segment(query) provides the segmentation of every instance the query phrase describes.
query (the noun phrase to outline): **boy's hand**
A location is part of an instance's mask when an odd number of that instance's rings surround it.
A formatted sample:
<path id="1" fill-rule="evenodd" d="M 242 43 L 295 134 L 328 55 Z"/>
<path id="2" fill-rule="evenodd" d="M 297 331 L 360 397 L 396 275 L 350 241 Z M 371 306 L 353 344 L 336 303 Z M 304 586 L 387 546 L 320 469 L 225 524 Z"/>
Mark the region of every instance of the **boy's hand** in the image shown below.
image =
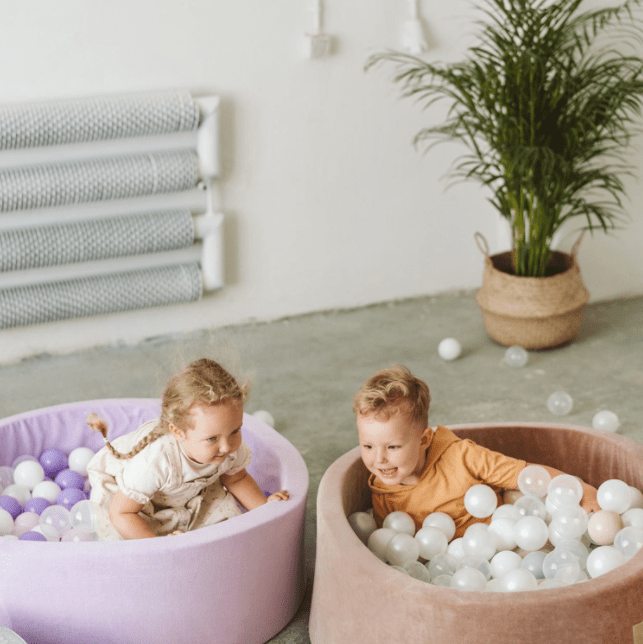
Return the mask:
<path id="1" fill-rule="evenodd" d="M 289 493 L 285 490 L 284 490 L 274 493 L 267 497 L 267 502 L 288 500 L 290 497 Z"/>

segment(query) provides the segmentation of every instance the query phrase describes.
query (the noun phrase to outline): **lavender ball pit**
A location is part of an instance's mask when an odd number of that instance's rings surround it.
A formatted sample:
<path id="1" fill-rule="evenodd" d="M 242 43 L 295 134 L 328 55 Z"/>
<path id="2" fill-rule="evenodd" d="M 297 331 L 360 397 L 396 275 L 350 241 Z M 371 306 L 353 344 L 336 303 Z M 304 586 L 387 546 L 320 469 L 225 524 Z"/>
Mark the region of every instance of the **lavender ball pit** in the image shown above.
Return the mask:
<path id="1" fill-rule="evenodd" d="M 179 536 L 120 542 L 40 543 L 0 539 L 0 604 L 13 629 L 30 644 L 111 644 L 137 643 L 262 644 L 282 629 L 294 615 L 303 598 L 305 587 L 303 537 L 308 475 L 305 463 L 295 448 L 276 431 L 251 416 L 244 415 L 243 436 L 254 454 L 249 470 L 264 490 L 288 489 L 292 497 L 286 502 L 273 502 L 228 521 Z M 61 405 L 18 415 L 0 421 L 0 466 L 9 463 L 22 453 L 40 454 L 44 449 L 55 446 L 67 452 L 83 445 L 97 451 L 103 444 L 102 437 L 85 426 L 85 415 L 94 410 L 109 423 L 111 437 L 136 429 L 141 423 L 158 416 L 159 401 L 151 399 L 91 401 Z"/>
<path id="2" fill-rule="evenodd" d="M 311 644 L 386 644 L 402 641 L 406 644 L 568 644 L 639 644 L 643 639 L 643 550 L 618 568 L 595 579 L 563 588 L 516 593 L 467 592 L 429 585 L 393 570 L 372 554 L 354 534 L 346 518 L 353 512 L 370 508 L 370 493 L 367 483 L 368 473 L 361 461 L 358 447 L 337 460 L 325 473 L 320 484 L 317 500 L 317 553 L 310 623 Z M 546 464 L 581 477 L 595 486 L 610 478 L 619 478 L 640 489 L 643 485 L 643 445 L 626 437 L 570 425 L 504 423 L 495 425 L 479 424 L 451 426 L 455 433 L 497 451 L 532 462 Z"/>

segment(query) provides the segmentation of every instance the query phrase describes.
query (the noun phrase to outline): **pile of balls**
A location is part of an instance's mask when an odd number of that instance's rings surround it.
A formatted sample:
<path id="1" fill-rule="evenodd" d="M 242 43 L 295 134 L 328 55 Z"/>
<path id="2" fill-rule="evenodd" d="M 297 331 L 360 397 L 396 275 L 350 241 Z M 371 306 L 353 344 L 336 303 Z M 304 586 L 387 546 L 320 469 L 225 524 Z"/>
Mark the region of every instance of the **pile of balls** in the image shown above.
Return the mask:
<path id="1" fill-rule="evenodd" d="M 482 522 L 471 525 L 461 537 L 454 539 L 456 527 L 452 517 L 440 512 L 432 513 L 425 518 L 421 529 L 416 532 L 413 519 L 404 512 L 391 512 L 384 520 L 383 527 L 378 529 L 370 512 L 356 512 L 347 519 L 356 534 L 374 555 L 397 570 L 425 582 L 466 591 L 512 592 L 560 587 L 598 577 L 624 563 L 643 547 L 643 493 L 618 479 L 606 480 L 598 489 L 597 499 L 601 510 L 590 515 L 580 506 L 583 490 L 578 478 L 565 474 L 551 478 L 547 470 L 537 465 L 528 465 L 519 476 L 519 491 L 505 493 L 505 500 L 514 501 L 498 506 L 496 492 L 486 485 L 475 485 L 468 490 L 464 500 L 466 509 L 474 518 L 492 518 L 489 524 Z"/>
<path id="2" fill-rule="evenodd" d="M 0 537 L 34 541 L 97 541 L 95 514 L 91 503 L 88 499 L 87 465 L 95 453 L 90 448 L 79 447 L 67 454 L 57 448 L 45 449 L 37 459 L 31 455 L 20 456 L 9 466 L 0 466 Z"/>

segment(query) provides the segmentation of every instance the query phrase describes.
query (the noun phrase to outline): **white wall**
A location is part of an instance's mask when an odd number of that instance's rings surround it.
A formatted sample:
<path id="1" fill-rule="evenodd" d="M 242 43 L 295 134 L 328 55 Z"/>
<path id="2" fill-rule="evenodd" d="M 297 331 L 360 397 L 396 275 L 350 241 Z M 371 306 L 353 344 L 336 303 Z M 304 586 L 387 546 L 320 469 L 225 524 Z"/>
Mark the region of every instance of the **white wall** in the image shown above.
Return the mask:
<path id="1" fill-rule="evenodd" d="M 479 286 L 483 260 L 473 241 L 474 230 L 482 231 L 499 252 L 500 223 L 477 186 L 463 184 L 445 193 L 444 171 L 459 149 L 442 147 L 426 157 L 411 147 L 412 136 L 432 118 L 410 102 L 400 101 L 388 69 L 362 70 L 368 54 L 398 46 L 408 0 L 325 0 L 325 30 L 335 38 L 333 56 L 310 61 L 301 54 L 301 41 L 310 21 L 308 0 L 112 0 L 98 3 L 85 0 L 0 0 L 0 102 L 179 87 L 212 92 L 222 96 L 222 176 L 218 186 L 219 205 L 226 214 L 226 288 L 194 304 L 0 331 L 0 364 L 43 352 L 56 353 L 111 342 L 132 342 L 158 335 L 370 303 Z M 643 269 L 639 257 L 643 239 L 643 221 L 636 206 L 642 190 L 632 181 L 631 224 L 613 239 L 598 235 L 583 242 L 579 261 L 594 300 L 643 293 Z M 421 4 L 433 47 L 429 57 L 455 60 L 464 47 L 470 4 L 465 0 L 438 2 L 424 0 Z"/>

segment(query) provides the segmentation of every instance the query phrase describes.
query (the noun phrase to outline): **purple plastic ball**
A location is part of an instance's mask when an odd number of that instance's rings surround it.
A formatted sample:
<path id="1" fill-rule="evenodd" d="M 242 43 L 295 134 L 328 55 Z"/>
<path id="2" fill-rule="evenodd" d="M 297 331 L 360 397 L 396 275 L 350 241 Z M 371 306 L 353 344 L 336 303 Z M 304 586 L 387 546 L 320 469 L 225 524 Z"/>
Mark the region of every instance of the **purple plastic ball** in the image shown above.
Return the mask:
<path id="1" fill-rule="evenodd" d="M 47 499 L 39 497 L 35 497 L 28 500 L 25 504 L 24 508 L 24 512 L 33 512 L 40 515 L 45 508 L 50 506 L 51 504 Z"/>
<path id="2" fill-rule="evenodd" d="M 73 487 L 70 487 L 62 490 L 56 499 L 56 504 L 62 506 L 68 510 L 70 510 L 78 502 L 82 500 L 86 500 L 87 498 L 83 491 Z"/>
<path id="3" fill-rule="evenodd" d="M 6 495 L 2 495 L 0 498 L 0 508 L 1 508 L 7 511 L 11 514 L 13 519 L 15 520 L 17 516 L 21 514 L 23 510 L 21 505 L 19 501 L 13 497 Z"/>
<path id="4" fill-rule="evenodd" d="M 19 538 L 19 540 L 36 541 L 47 541 L 47 538 L 42 534 L 38 532 L 33 531 L 29 531 L 22 534 Z"/>
<path id="5" fill-rule="evenodd" d="M 53 478 L 54 477 L 68 466 L 68 459 L 66 454 L 59 449 L 55 448 L 51 448 L 42 452 L 39 458 L 39 461 L 45 472 L 46 476 Z"/>
<path id="6" fill-rule="evenodd" d="M 69 469 L 64 469 L 55 476 L 55 483 L 59 485 L 63 491 L 68 488 L 76 488 L 82 491 L 85 486 L 85 478 L 79 473 Z"/>

